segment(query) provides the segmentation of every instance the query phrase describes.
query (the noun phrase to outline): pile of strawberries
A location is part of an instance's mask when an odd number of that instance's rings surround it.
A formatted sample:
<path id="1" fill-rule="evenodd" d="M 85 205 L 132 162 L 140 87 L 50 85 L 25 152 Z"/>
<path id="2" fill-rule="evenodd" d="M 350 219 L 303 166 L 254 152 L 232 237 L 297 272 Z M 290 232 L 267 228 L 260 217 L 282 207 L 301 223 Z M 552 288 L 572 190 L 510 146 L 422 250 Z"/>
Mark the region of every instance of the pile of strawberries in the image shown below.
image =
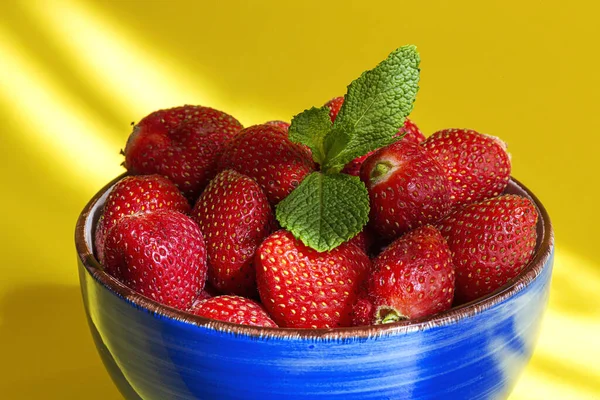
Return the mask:
<path id="1" fill-rule="evenodd" d="M 213 319 L 256 326 L 296 328 L 329 328 L 378 324 L 425 317 L 487 295 L 516 277 L 531 259 L 536 243 L 537 209 L 528 198 L 503 194 L 510 177 L 510 159 L 502 140 L 470 130 L 456 129 L 441 130 L 426 138 L 408 118 L 398 132 L 399 141 L 351 161 L 341 172 L 361 177 L 371 198 L 369 221 L 361 233 L 329 251 L 317 252 L 277 224 L 274 207 L 297 187 L 307 175 L 319 168 L 308 147 L 289 141 L 286 122 L 275 121 L 245 128 L 232 116 L 207 107 L 185 106 L 153 112 L 135 125 L 124 152 L 128 175 L 115 185 L 107 199 L 95 233 L 95 252 L 105 271 L 134 290 L 165 305 Z M 327 103 L 334 121 L 345 98 L 339 97 Z"/>

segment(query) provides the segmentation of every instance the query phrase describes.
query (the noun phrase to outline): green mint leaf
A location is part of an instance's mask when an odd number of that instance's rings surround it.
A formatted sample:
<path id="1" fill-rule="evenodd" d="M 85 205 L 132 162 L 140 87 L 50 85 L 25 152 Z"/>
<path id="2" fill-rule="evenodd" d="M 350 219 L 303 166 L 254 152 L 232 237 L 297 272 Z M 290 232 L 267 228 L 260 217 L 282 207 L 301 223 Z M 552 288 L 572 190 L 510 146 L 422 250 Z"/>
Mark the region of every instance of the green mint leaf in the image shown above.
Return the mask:
<path id="1" fill-rule="evenodd" d="M 342 107 L 336 119 L 331 132 L 325 139 L 326 160 L 322 170 L 332 172 L 339 172 L 346 163 L 373 150 L 390 144 L 397 140 L 394 136 L 412 110 L 418 89 L 420 58 L 415 46 L 402 46 L 390 54 L 388 58 L 371 70 L 365 72 L 348 86 L 348 90 Z"/>
<path id="2" fill-rule="evenodd" d="M 313 107 L 295 116 L 292 120 L 288 131 L 289 138 L 292 142 L 304 144 L 311 149 L 314 161 L 320 164 L 324 161 L 325 157 L 324 140 L 325 136 L 330 132 L 332 124 L 329 115 L 329 110 L 325 107 L 319 108 Z"/>
<path id="3" fill-rule="evenodd" d="M 314 172 L 303 180 L 301 184 L 287 197 L 276 206 L 276 216 L 281 226 L 290 231 L 306 245 L 320 252 L 331 250 L 360 232 L 368 220 L 369 210 L 369 198 L 367 190 L 363 182 L 357 177 L 344 174 L 325 174 L 318 172 Z"/>

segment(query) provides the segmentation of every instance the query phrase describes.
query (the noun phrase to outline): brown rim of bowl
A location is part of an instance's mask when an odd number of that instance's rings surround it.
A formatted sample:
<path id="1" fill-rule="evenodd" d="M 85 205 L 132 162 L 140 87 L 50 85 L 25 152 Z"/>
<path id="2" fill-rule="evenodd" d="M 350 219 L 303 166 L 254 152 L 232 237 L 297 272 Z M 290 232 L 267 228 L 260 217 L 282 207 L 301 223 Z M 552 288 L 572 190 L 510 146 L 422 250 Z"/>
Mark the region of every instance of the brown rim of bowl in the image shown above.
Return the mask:
<path id="1" fill-rule="evenodd" d="M 75 234 L 76 249 L 84 266 L 94 279 L 114 293 L 152 313 L 167 317 L 181 322 L 218 331 L 253 337 L 289 339 L 293 338 L 323 340 L 334 339 L 354 339 L 401 334 L 452 324 L 461 319 L 476 315 L 509 298 L 527 287 L 541 272 L 551 256 L 554 243 L 553 231 L 549 215 L 537 197 L 518 181 L 511 177 L 513 183 L 530 197 L 538 209 L 539 214 L 538 227 L 538 243 L 533 259 L 515 279 L 491 293 L 476 300 L 428 317 L 389 324 L 357 327 L 317 329 L 272 328 L 241 325 L 200 317 L 159 303 L 137 293 L 103 271 L 86 240 L 86 223 L 100 198 L 118 181 L 128 174 L 125 173 L 116 178 L 100 190 L 87 204 L 78 218 Z"/>

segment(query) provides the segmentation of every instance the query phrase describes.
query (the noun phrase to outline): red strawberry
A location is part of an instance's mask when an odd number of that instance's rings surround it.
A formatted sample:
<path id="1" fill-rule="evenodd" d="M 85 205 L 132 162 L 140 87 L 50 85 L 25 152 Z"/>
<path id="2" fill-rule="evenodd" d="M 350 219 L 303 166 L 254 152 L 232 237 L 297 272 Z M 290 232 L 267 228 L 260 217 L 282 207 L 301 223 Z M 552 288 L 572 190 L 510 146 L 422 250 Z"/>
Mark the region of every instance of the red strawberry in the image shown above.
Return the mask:
<path id="1" fill-rule="evenodd" d="M 193 217 L 199 225 L 206 242 L 208 269 L 208 282 L 221 293 L 251 296 L 256 294 L 255 273 L 253 263 L 254 253 L 264 238 L 270 234 L 274 218 L 271 207 L 263 191 L 256 181 L 233 170 L 226 170 L 219 173 L 209 184 L 198 200 L 192 212 Z"/>
<path id="2" fill-rule="evenodd" d="M 506 150 L 506 145 L 498 138 L 482 134 L 472 130 L 458 129 L 447 129 L 435 133 L 424 141 L 422 145 L 432 154 L 442 166 L 446 172 L 452 193 L 451 198 L 454 205 L 464 205 L 497 196 L 506 188 L 510 177 L 511 168 L 510 157 Z"/>
<path id="3" fill-rule="evenodd" d="M 149 212 L 163 208 L 187 213 L 191 210 L 187 200 L 174 184 L 166 178 L 158 175 L 145 175 L 143 176 L 129 176 L 122 179 L 114 185 L 103 207 L 103 213 L 98 222 L 95 233 L 95 240 L 96 254 L 100 264 L 104 263 L 104 244 L 106 233 L 122 216 L 143 212 Z"/>
<path id="4" fill-rule="evenodd" d="M 371 248 L 375 242 L 376 236 L 372 230 L 366 225 L 361 232 L 360 232 L 352 238 L 347 241 L 356 246 L 362 250 L 369 256 Z"/>
<path id="5" fill-rule="evenodd" d="M 193 302 L 190 308 L 188 309 L 190 310 L 194 309 L 195 306 L 202 301 L 206 299 L 214 297 L 208 291 L 202 290 L 196 297 Z"/>
<path id="6" fill-rule="evenodd" d="M 352 326 L 368 326 L 373 324 L 373 305 L 371 301 L 366 297 L 359 297 L 358 302 L 353 306 L 352 322 Z"/>
<path id="7" fill-rule="evenodd" d="M 403 141 L 409 141 L 418 144 L 425 140 L 425 137 L 414 122 L 406 118 L 402 127 L 400 127 L 396 136 L 404 134 Z M 374 153 L 374 150 L 365 155 L 358 157 L 346 165 L 342 171 L 344 173 L 355 176 L 359 176 L 360 172 L 360 168 L 362 164 L 368 157 Z M 344 102 L 344 97 L 335 97 L 325 104 L 330 110 L 329 114 L 332 122 L 334 122 Z"/>
<path id="8" fill-rule="evenodd" d="M 536 245 L 537 235 L 536 227 L 538 216 L 535 206 L 529 199 L 515 195 L 505 195 L 466 206 L 453 212 L 438 224 L 442 234 L 447 240 L 456 270 L 456 300 L 458 304 L 470 301 L 492 292 L 505 284 L 518 275 L 531 259 Z"/>
<path id="9" fill-rule="evenodd" d="M 165 305 L 185 310 L 191 306 L 196 294 L 202 290 L 206 279 L 206 251 L 201 231 L 192 219 L 181 213 L 166 209 L 148 213 L 141 213 L 124 216 L 108 231 L 105 244 L 105 268 L 108 273 L 132 289 Z"/>
<path id="10" fill-rule="evenodd" d="M 307 157 L 306 152 L 299 146 L 291 142 L 278 127 L 266 125 L 255 125 L 242 130 L 230 143 L 222 157 L 219 166 L 219 170 L 234 169 L 256 180 L 265 192 L 271 204 L 276 204 L 294 190 L 306 176 L 314 170 L 314 164 L 311 158 Z"/>
<path id="11" fill-rule="evenodd" d="M 431 226 L 427 225 L 418 228 L 399 238 L 374 259 L 373 264 L 374 271 L 369 278 L 368 291 L 368 296 L 372 304 L 372 321 L 376 324 L 423 317 L 438 313 L 451 308 L 454 292 L 455 274 L 448 245 L 438 230 Z M 356 307 L 364 307 L 364 304 L 357 303 Z"/>
<path id="12" fill-rule="evenodd" d="M 368 253 L 371 259 L 375 258 L 377 256 L 389 246 L 393 241 L 395 239 L 383 238 L 379 236 L 376 236 L 373 240 L 373 242 L 370 247 L 369 249 L 369 253 Z"/>
<path id="13" fill-rule="evenodd" d="M 354 245 L 365 252 L 366 253 L 368 252 L 369 248 L 370 241 L 364 231 L 362 231 L 350 239 L 349 238 L 348 243 L 350 243 Z"/>
<path id="14" fill-rule="evenodd" d="M 353 245 L 346 242 L 328 252 L 320 253 L 306 246 L 287 231 L 281 230 L 270 235 L 261 245 L 256 254 L 257 283 L 262 302 L 278 326 L 300 328 L 324 328 L 350 326 L 352 319 L 352 307 L 356 300 L 361 282 L 365 280 L 370 268 L 370 261 L 364 252 Z"/>
<path id="15" fill-rule="evenodd" d="M 450 193 L 447 180 L 439 163 L 430 156 L 421 146 L 408 142 L 400 141 L 380 149 L 366 160 L 361 169 L 361 179 L 367 186 L 371 202 L 370 225 L 375 231 L 385 238 L 394 238 L 409 230 L 425 224 L 435 222 L 449 213 L 450 209 Z"/>
<path id="16" fill-rule="evenodd" d="M 277 120 L 272 120 L 274 121 L 269 121 L 264 124 L 266 125 L 275 126 L 280 128 L 286 133 L 288 132 L 290 125 L 288 122 Z"/>
<path id="17" fill-rule="evenodd" d="M 397 136 L 404 134 L 402 141 L 409 141 L 418 144 L 422 143 L 426 139 L 424 135 L 418 127 L 413 121 L 406 117 L 404 124 L 399 130 Z"/>
<path id="18" fill-rule="evenodd" d="M 193 203 L 216 172 L 216 164 L 227 141 L 243 128 L 237 120 L 228 114 L 206 107 L 185 105 L 185 106 L 156 111 L 142 119 L 134 128 L 125 148 L 125 166 L 131 174 L 159 174 L 170 178 Z"/>
<path id="19" fill-rule="evenodd" d="M 197 304 L 206 299 L 214 297 L 211 294 L 206 291 L 202 290 L 196 297 L 193 301 L 192 304 L 188 310 L 190 313 L 192 309 L 194 309 Z"/>
<path id="20" fill-rule="evenodd" d="M 288 133 L 290 125 L 289 123 L 282 121 L 269 121 L 264 124 L 267 125 L 274 126 L 280 128 L 281 132 L 285 138 L 288 138 Z M 299 143 L 295 143 L 298 147 L 302 149 L 305 154 L 305 158 L 312 160 L 312 152 L 309 147 L 303 144 Z M 313 162 L 313 169 L 317 167 Z"/>
<path id="21" fill-rule="evenodd" d="M 374 309 L 373 303 L 368 295 L 368 281 L 365 281 L 360 291 L 352 310 L 352 326 L 367 326 L 373 324 Z"/>
<path id="22" fill-rule="evenodd" d="M 227 295 L 223 295 L 203 300 L 194 305 L 190 312 L 196 315 L 208 318 L 237 324 L 266 327 L 277 327 L 276 323 L 273 321 L 265 310 L 259 303 L 243 297 Z"/>
<path id="23" fill-rule="evenodd" d="M 326 103 L 325 102 L 325 106 L 329 108 L 329 115 L 332 122 L 336 120 L 338 114 L 344 102 L 344 96 L 341 96 L 333 98 Z"/>
<path id="24" fill-rule="evenodd" d="M 204 287 L 197 295 L 192 304 L 188 310 L 189 311 L 193 309 L 197 304 L 203 300 L 210 298 L 215 297 L 220 295 L 214 288 L 213 289 L 207 281 Z"/>

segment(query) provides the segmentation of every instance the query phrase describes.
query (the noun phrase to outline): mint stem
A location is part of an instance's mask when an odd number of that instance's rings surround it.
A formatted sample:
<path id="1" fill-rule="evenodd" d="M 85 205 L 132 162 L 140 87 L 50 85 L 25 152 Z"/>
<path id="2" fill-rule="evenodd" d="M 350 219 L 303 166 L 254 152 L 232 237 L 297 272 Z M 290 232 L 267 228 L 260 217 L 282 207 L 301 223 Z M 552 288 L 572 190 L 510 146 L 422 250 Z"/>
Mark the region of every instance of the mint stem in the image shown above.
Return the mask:
<path id="1" fill-rule="evenodd" d="M 320 165 L 320 171 L 307 176 L 294 191 L 276 206 L 276 217 L 281 226 L 290 231 L 306 245 L 318 251 L 329 251 L 359 233 L 367 223 L 370 209 L 369 196 L 366 186 L 359 178 L 341 173 L 346 164 L 355 159 L 396 141 L 398 130 L 412 110 L 418 89 L 420 57 L 414 45 L 399 47 L 374 68 L 365 72 L 349 85 L 343 104 L 332 125 L 328 107 L 313 107 L 293 117 L 287 135 L 292 142 L 309 146 L 315 162 Z M 371 179 L 382 179 L 391 169 L 392 165 L 380 164 L 372 175 Z M 397 313 L 382 318 L 387 323 L 407 318 Z"/>

